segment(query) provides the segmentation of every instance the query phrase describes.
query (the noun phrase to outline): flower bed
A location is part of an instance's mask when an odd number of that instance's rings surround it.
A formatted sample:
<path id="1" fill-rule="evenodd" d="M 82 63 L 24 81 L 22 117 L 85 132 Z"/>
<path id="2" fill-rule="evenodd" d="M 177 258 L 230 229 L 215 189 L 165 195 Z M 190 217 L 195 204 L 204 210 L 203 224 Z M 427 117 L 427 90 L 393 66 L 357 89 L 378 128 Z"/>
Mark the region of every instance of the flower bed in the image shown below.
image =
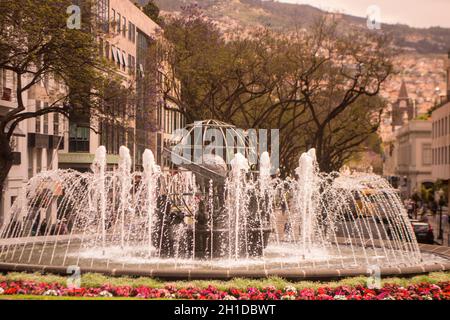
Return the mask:
<path id="1" fill-rule="evenodd" d="M 0 296 L 18 295 L 52 296 L 93 297 L 125 297 L 151 299 L 163 298 L 168 299 L 229 300 L 450 300 L 450 282 L 443 282 L 435 284 L 423 283 L 409 285 L 405 287 L 395 284 L 385 284 L 381 289 L 370 289 L 362 285 L 350 286 L 341 286 L 334 288 L 323 287 L 316 289 L 306 289 L 298 290 L 294 287 L 288 286 L 281 290 L 271 286 L 260 289 L 250 287 L 245 290 L 232 288 L 225 290 L 220 290 L 212 286 L 205 288 L 198 288 L 191 286 L 178 289 L 170 283 L 163 288 L 154 288 L 143 286 L 137 287 L 104 285 L 100 287 L 88 288 L 68 288 L 58 283 L 43 283 L 31 281 L 2 281 L 0 285 Z"/>

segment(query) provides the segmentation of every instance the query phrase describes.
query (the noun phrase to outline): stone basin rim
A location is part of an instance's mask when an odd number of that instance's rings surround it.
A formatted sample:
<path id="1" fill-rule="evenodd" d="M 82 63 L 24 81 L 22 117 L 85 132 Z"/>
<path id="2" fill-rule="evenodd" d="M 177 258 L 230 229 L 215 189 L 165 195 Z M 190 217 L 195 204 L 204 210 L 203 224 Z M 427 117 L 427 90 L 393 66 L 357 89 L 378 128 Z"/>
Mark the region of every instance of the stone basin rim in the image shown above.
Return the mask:
<path id="1" fill-rule="evenodd" d="M 335 269 L 337 268 L 311 270 L 311 269 L 257 270 L 240 269 L 218 270 L 202 270 L 176 269 L 172 268 L 162 269 L 145 270 L 131 267 L 117 268 L 108 268 L 85 267 L 81 268 L 81 273 L 99 273 L 104 275 L 116 277 L 123 276 L 156 278 L 167 281 L 182 280 L 230 280 L 234 278 L 242 278 L 261 279 L 273 277 L 279 277 L 291 281 L 299 281 L 308 280 L 325 281 L 360 276 L 371 276 L 370 270 L 363 268 Z M 380 274 L 383 278 L 392 276 L 399 277 L 407 277 L 434 272 L 450 271 L 450 247 L 434 245 L 419 244 L 421 251 L 436 254 L 447 258 L 449 261 L 445 263 L 425 264 L 413 266 L 397 267 L 384 267 L 380 268 Z M 39 272 L 45 274 L 69 275 L 67 271 L 67 266 L 58 266 L 14 263 L 8 263 L 0 262 L 0 273 L 15 272 Z"/>

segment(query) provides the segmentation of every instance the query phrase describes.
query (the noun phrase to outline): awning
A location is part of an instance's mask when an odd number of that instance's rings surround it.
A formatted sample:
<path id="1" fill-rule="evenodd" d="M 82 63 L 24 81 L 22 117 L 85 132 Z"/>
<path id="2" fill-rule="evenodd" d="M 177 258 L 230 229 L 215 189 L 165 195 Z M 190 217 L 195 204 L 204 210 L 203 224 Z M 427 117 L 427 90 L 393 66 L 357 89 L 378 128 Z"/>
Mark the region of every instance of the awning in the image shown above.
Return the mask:
<path id="1" fill-rule="evenodd" d="M 116 48 L 113 46 L 111 46 L 112 58 L 115 62 L 116 60 Z"/>
<path id="2" fill-rule="evenodd" d="M 122 64 L 122 57 L 120 49 L 117 49 L 116 52 L 117 56 L 117 60 L 116 60 L 118 63 Z"/>
<path id="3" fill-rule="evenodd" d="M 127 62 L 126 53 L 124 52 L 122 52 L 123 66 L 127 67 L 128 66 Z"/>

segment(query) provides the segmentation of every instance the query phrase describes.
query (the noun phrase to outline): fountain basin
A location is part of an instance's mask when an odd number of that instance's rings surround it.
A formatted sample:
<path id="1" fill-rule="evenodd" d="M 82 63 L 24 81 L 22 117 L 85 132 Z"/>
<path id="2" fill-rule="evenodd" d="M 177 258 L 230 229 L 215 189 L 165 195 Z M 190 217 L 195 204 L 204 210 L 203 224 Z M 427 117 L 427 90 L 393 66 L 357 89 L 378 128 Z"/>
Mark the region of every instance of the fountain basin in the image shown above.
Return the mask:
<path id="1" fill-rule="evenodd" d="M 53 272 L 60 273 L 79 267 L 84 272 L 99 272 L 107 274 L 145 275 L 169 279 L 227 279 L 235 277 L 257 277 L 280 276 L 291 279 L 330 278 L 372 274 L 392 275 L 409 274 L 448 269 L 448 248 L 421 249 L 399 196 L 386 180 L 373 174 L 359 174 L 319 173 L 313 149 L 300 158 L 296 179 L 279 179 L 270 176 L 270 158 L 265 153 L 258 176 L 249 171 L 248 162 L 242 154 L 236 154 L 229 174 L 224 181 L 204 180 L 196 181 L 196 174 L 182 170 L 163 173 L 155 163 L 151 150 L 144 152 L 144 172 L 131 172 L 129 152 L 122 148 L 119 170 L 107 171 L 104 148 L 99 148 L 90 173 L 80 173 L 70 170 L 61 170 L 41 172 L 26 184 L 8 219 L 0 228 L 0 262 L 4 270 Z"/>
<path id="2" fill-rule="evenodd" d="M 23 238 L 7 239 L 14 242 L 18 249 L 24 249 L 21 258 L 17 257 L 0 263 L 0 272 L 36 272 L 66 275 L 69 266 L 78 265 L 83 273 L 99 273 L 111 276 L 144 276 L 157 278 L 165 280 L 205 280 L 209 279 L 228 280 L 241 277 L 256 278 L 281 277 L 291 281 L 310 280 L 330 280 L 358 276 L 369 276 L 373 274 L 373 269 L 355 264 L 341 265 L 341 261 L 330 260 L 326 262 L 321 261 L 322 252 L 317 252 L 314 258 L 314 253 L 307 257 L 303 265 L 300 259 L 301 253 L 294 250 L 289 250 L 289 244 L 285 244 L 281 247 L 267 247 L 265 251 L 266 256 L 262 258 L 253 258 L 236 260 L 220 259 L 207 260 L 203 259 L 181 259 L 177 261 L 164 258 L 137 256 L 129 253 L 125 257 L 120 249 L 115 247 L 116 253 L 102 259 L 100 251 L 79 248 L 73 236 L 68 247 L 69 238 L 65 239 L 57 238 L 54 243 L 47 237 L 34 237 L 31 244 L 28 239 Z M 403 265 L 391 266 L 384 264 L 379 268 L 380 276 L 385 277 L 406 277 L 441 271 L 450 271 L 450 247 L 446 247 L 433 245 L 419 244 L 420 249 L 423 256 L 423 262 L 416 265 Z M 47 249 L 38 251 L 43 255 L 27 256 L 30 246 L 36 248 L 45 244 Z M 73 250 L 73 257 L 68 259 L 64 262 L 61 255 L 53 249 L 58 247 L 61 252 Z M 274 256 L 267 256 L 274 252 L 280 252 L 284 250 L 284 255 Z M 55 256 L 51 264 L 47 264 L 51 255 Z M 0 246 L 7 245 L 3 239 Z M 111 247 L 110 252 L 114 251 Z"/>

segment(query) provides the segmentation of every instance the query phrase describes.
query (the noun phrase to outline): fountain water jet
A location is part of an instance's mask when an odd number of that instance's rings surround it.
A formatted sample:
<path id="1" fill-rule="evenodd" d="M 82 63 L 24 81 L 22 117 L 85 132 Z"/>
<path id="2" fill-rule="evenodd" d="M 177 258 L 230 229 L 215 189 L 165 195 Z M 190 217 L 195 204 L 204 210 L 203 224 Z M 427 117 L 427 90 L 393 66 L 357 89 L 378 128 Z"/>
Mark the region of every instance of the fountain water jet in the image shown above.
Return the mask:
<path id="1" fill-rule="evenodd" d="M 190 172 L 181 169 L 176 172 L 163 172 L 156 164 L 152 151 L 146 150 L 143 155 L 143 172 L 131 172 L 131 161 L 128 148 L 120 148 L 119 170 L 106 170 L 106 148 L 100 147 L 96 152 L 91 173 L 80 173 L 70 170 L 59 170 L 43 172 L 29 180 L 20 197 L 25 200 L 15 205 L 0 230 L 0 263 L 28 264 L 52 266 L 78 265 L 84 268 L 126 269 L 138 265 L 141 270 L 217 270 L 261 269 L 263 274 L 274 274 L 281 269 L 299 271 L 336 268 L 355 269 L 376 264 L 383 267 L 418 266 L 424 258 L 428 263 L 444 263 L 441 257 L 421 253 L 398 194 L 384 179 L 373 174 L 343 173 L 322 174 L 318 171 L 314 149 L 300 156 L 296 180 L 273 178 L 270 174 L 270 158 L 268 152 L 261 155 L 258 174 L 251 172 L 244 154 L 236 153 L 224 185 L 208 179 L 201 182 Z M 285 222 L 291 223 L 291 228 L 283 230 Z M 49 217 L 44 228 L 43 215 Z"/>
<path id="2" fill-rule="evenodd" d="M 155 163 L 154 156 L 151 150 L 146 149 L 143 154 L 143 168 L 144 172 L 143 177 L 143 183 L 146 187 L 146 202 L 148 221 L 148 240 L 149 256 L 151 256 L 152 240 L 152 231 L 154 227 L 153 222 L 156 208 L 157 198 L 156 194 L 157 190 L 157 185 L 159 177 L 161 173 L 160 167 Z"/>
<path id="3" fill-rule="evenodd" d="M 96 181 L 98 186 L 94 190 L 94 204 L 98 211 L 100 210 L 101 219 L 101 223 L 102 247 L 104 251 L 106 248 L 106 199 L 105 180 L 106 158 L 106 149 L 104 146 L 100 146 L 96 151 L 94 161 L 92 165 L 92 170 L 94 174 L 94 181 Z"/>

